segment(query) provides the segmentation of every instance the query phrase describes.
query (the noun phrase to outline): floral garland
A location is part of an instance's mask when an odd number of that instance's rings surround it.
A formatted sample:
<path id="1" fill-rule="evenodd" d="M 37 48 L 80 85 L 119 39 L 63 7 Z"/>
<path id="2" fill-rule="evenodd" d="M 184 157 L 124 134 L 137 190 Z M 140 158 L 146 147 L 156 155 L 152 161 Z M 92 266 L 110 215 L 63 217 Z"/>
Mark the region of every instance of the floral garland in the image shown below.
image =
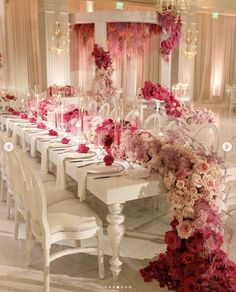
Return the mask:
<path id="1" fill-rule="evenodd" d="M 114 95 L 115 91 L 111 77 L 113 72 L 112 63 L 112 59 L 111 59 L 109 51 L 106 51 L 101 47 L 96 44 L 95 43 L 94 48 L 94 49 L 92 53 L 92 56 L 94 56 L 96 68 L 95 75 L 95 79 L 93 80 L 92 87 L 92 93 L 94 97 L 94 98 L 97 102 L 100 106 L 102 102 L 107 101 L 108 98 Z"/>
<path id="2" fill-rule="evenodd" d="M 115 149 L 113 153 L 116 157 L 125 158 L 138 162 L 151 169 L 155 170 L 163 177 L 163 181 L 168 190 L 168 199 L 174 207 L 174 219 L 171 224 L 172 230 L 165 233 L 166 252 L 160 254 L 159 258 L 152 262 L 145 268 L 140 271 L 145 281 L 158 280 L 161 287 L 167 286 L 169 290 L 182 291 L 222 291 L 229 292 L 236 291 L 236 266 L 221 248 L 223 241 L 222 233 L 226 216 L 224 200 L 225 196 L 221 189 L 222 178 L 220 165 L 215 155 L 208 155 L 201 146 L 180 136 L 176 140 L 176 132 L 173 136 L 169 133 L 163 137 L 154 137 L 148 132 L 131 128 L 124 131 L 119 149 Z"/>
<path id="3" fill-rule="evenodd" d="M 162 36 L 160 47 L 160 51 L 163 56 L 164 60 L 169 61 L 169 56 L 173 49 L 179 45 L 182 31 L 182 25 L 180 17 L 178 18 L 169 12 L 170 13 L 161 14 L 157 13 L 157 24 L 141 23 L 112 22 L 107 24 L 107 46 L 113 57 L 119 56 L 125 53 L 129 56 L 136 54 L 141 54 L 143 53 L 146 40 L 158 35 Z M 90 47 L 94 42 L 94 24 L 77 24 L 72 27 L 72 31 L 74 31 L 79 43 L 84 47 Z"/>
<path id="4" fill-rule="evenodd" d="M 165 110 L 167 115 L 175 117 L 180 117 L 181 115 L 181 106 L 179 102 L 170 91 L 159 84 L 157 84 L 151 81 L 146 81 L 141 89 L 141 94 L 144 99 L 149 100 L 154 99 L 165 102 Z"/>

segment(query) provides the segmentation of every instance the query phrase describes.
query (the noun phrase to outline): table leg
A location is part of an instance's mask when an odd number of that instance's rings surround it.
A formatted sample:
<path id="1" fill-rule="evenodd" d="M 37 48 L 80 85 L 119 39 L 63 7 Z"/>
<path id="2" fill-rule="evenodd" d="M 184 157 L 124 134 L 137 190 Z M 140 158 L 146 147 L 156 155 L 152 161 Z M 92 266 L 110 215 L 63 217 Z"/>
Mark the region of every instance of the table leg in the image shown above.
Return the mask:
<path id="1" fill-rule="evenodd" d="M 109 212 L 107 216 L 107 222 L 109 223 L 108 228 L 108 237 L 111 245 L 112 251 L 112 257 L 110 260 L 111 268 L 110 266 L 111 273 L 112 271 L 114 281 L 117 281 L 121 268 L 122 262 L 121 262 L 119 257 L 120 245 L 122 240 L 124 236 L 125 228 L 123 224 L 126 217 L 122 214 L 123 206 L 122 204 L 113 204 L 108 206 Z"/>

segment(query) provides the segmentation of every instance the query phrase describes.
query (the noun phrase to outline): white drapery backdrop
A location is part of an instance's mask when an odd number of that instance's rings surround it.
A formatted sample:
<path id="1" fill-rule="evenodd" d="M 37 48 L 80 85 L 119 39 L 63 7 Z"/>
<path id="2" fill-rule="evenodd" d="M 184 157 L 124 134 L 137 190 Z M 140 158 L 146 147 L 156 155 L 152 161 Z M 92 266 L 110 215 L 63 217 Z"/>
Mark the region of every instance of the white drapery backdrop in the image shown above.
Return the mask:
<path id="1" fill-rule="evenodd" d="M 220 15 L 220 19 L 213 19 L 211 14 L 199 14 L 197 18 L 197 25 L 199 33 L 198 44 L 198 53 L 196 57 L 195 68 L 195 77 L 194 100 L 198 102 L 212 102 L 222 100 L 225 98 L 225 85 L 236 83 L 236 59 L 235 55 L 236 49 L 236 16 Z"/>
<path id="2" fill-rule="evenodd" d="M 7 88 L 19 95 L 20 94 L 25 93 L 36 84 L 41 86 L 41 71 L 39 47 L 38 28 L 38 17 L 37 0 L 10 0 L 7 5 L 6 13 L 7 23 L 7 60 L 6 64 L 7 72 Z"/>

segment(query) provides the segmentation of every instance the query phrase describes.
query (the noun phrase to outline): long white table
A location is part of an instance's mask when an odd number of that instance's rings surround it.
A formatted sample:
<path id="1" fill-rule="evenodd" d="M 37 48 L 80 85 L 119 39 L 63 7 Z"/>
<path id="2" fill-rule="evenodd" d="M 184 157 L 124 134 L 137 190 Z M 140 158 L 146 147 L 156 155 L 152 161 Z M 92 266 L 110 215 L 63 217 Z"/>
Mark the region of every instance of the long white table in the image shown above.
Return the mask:
<path id="1" fill-rule="evenodd" d="M 163 183 L 156 176 L 145 179 L 131 179 L 127 176 L 113 177 L 98 179 L 91 175 L 88 175 L 87 180 L 87 190 L 102 201 L 108 206 L 108 214 L 106 218 L 108 223 L 108 236 L 112 250 L 112 257 L 110 260 L 111 270 L 115 281 L 117 280 L 120 272 L 122 263 L 119 256 L 120 245 L 125 233 L 125 217 L 122 212 L 124 204 L 128 201 L 146 198 L 166 193 L 166 189 Z M 79 183 L 77 176 L 77 169 L 76 163 L 65 162 L 65 170 L 66 174 Z M 57 165 L 57 158 L 59 154 L 51 149 L 49 149 L 48 155 L 49 161 L 50 161 Z M 37 140 L 36 143 L 36 148 L 39 153 L 41 153 L 44 142 Z M 25 132 L 25 141 L 30 145 L 30 132 Z M 14 121 L 9 122 L 9 128 L 13 130 Z M 4 118 L 4 123 L 6 123 L 7 118 Z M 20 127 L 18 133 L 20 132 Z"/>

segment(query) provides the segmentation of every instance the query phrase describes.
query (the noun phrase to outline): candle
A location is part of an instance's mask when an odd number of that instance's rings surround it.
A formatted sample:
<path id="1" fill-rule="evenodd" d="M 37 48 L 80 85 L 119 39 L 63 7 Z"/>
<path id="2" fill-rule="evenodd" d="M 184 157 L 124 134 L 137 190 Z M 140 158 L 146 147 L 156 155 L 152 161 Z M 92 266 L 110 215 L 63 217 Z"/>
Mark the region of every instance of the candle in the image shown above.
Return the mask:
<path id="1" fill-rule="evenodd" d="M 81 119 L 81 130 L 83 134 L 84 131 L 84 111 L 82 108 L 80 117 Z"/>

